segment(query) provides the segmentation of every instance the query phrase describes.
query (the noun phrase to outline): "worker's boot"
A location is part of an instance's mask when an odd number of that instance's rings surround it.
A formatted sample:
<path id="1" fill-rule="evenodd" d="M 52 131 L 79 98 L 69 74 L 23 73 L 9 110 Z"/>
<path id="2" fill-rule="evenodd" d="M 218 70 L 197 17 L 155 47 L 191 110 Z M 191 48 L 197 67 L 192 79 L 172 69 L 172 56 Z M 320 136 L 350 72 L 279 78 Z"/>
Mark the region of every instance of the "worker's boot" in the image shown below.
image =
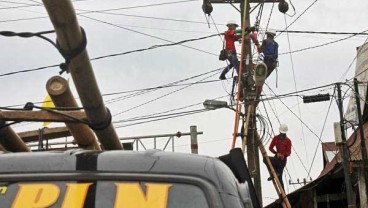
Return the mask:
<path id="1" fill-rule="evenodd" d="M 219 79 L 221 80 L 225 80 L 226 78 L 226 76 L 224 76 L 228 73 L 229 69 L 229 66 L 225 67 L 223 71 L 222 71 L 220 76 Z"/>

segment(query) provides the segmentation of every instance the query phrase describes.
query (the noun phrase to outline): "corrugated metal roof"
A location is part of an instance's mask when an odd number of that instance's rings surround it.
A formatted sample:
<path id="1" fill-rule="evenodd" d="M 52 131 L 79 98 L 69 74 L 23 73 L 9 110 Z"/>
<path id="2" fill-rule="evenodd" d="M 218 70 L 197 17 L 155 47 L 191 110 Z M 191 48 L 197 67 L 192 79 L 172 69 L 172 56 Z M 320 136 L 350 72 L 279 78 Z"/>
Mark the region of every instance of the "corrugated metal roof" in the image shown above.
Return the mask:
<path id="1" fill-rule="evenodd" d="M 349 146 L 350 156 L 350 161 L 358 161 L 362 160 L 361 147 L 361 143 L 359 127 L 349 138 L 347 141 L 347 145 Z M 341 162 L 341 153 L 342 152 L 338 151 L 334 158 L 328 163 L 322 171 L 318 178 L 323 176 L 330 172 L 335 166 L 336 164 Z M 367 139 L 368 131 L 368 123 L 367 123 L 363 125 L 365 139 L 366 145 L 366 149 L 368 141 Z M 332 146 L 331 143 L 326 143 L 326 145 L 322 144 L 322 146 L 328 147 L 332 150 Z"/>

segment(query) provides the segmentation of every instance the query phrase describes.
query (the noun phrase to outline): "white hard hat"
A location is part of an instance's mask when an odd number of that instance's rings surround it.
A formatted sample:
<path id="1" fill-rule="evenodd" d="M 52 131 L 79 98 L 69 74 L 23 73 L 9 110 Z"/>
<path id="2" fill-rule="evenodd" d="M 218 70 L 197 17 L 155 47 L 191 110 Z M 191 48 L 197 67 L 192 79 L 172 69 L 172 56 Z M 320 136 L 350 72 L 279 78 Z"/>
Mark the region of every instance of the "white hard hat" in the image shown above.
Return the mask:
<path id="1" fill-rule="evenodd" d="M 268 29 L 266 32 L 266 34 L 269 34 L 275 36 L 276 34 L 276 30 L 274 29 Z"/>
<path id="2" fill-rule="evenodd" d="M 239 26 L 236 22 L 235 20 L 230 20 L 227 22 L 227 26 L 231 25 L 235 25 L 237 28 Z"/>
<path id="3" fill-rule="evenodd" d="M 288 126 L 285 124 L 281 124 L 279 128 L 279 132 L 283 134 L 287 134 L 286 133 L 288 130 Z"/>

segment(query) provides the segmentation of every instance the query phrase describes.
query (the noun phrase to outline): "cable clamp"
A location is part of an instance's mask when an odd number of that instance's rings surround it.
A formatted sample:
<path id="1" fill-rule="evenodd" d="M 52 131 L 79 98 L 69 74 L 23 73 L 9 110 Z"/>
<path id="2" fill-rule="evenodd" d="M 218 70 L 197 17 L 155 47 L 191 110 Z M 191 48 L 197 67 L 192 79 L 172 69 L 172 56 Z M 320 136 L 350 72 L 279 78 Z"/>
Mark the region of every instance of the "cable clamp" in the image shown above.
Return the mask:
<path id="1" fill-rule="evenodd" d="M 65 60 L 65 62 L 60 64 L 59 66 L 61 70 L 59 73 L 60 75 L 65 72 L 69 73 L 69 68 L 70 60 L 75 57 L 82 53 L 86 48 L 87 44 L 87 41 L 86 34 L 83 28 L 81 27 L 80 27 L 82 34 L 83 38 L 82 41 L 76 48 L 68 50 L 65 50 L 61 48 L 59 43 L 56 39 L 56 46 L 59 52 L 63 57 Z"/>
<path id="2" fill-rule="evenodd" d="M 112 116 L 110 110 L 107 108 L 106 107 L 107 112 L 107 116 L 102 122 L 98 123 L 89 124 L 89 127 L 95 131 L 100 131 L 105 129 L 111 124 L 112 120 Z"/>

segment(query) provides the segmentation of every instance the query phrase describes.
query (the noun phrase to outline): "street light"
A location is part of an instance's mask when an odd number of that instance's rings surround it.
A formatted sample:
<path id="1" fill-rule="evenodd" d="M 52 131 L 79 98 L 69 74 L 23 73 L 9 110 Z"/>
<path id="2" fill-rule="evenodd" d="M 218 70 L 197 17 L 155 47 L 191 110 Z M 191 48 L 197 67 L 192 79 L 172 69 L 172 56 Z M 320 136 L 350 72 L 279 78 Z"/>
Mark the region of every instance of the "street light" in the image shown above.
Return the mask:
<path id="1" fill-rule="evenodd" d="M 205 100 L 203 103 L 204 108 L 208 110 L 213 110 L 221 108 L 228 108 L 233 109 L 229 107 L 226 101 L 210 100 Z"/>
<path id="2" fill-rule="evenodd" d="M 222 108 L 226 108 L 231 110 L 235 112 L 236 112 L 236 110 L 228 105 L 226 101 L 210 100 L 205 100 L 203 103 L 204 108 L 208 110 L 214 110 Z M 240 116 L 244 117 L 245 115 L 241 112 L 239 112 Z"/>

